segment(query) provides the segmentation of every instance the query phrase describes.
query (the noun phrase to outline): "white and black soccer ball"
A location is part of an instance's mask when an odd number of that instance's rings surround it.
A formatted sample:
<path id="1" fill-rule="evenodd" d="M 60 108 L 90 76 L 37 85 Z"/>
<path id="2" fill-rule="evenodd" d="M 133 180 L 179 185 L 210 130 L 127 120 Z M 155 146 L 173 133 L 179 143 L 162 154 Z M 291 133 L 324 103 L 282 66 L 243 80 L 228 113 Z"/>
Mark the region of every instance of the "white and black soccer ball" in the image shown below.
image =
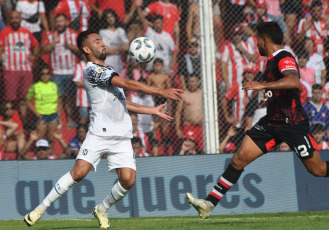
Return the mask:
<path id="1" fill-rule="evenodd" d="M 134 39 L 131 43 L 129 48 L 129 52 L 130 58 L 134 61 L 138 63 L 147 63 L 151 61 L 155 57 L 156 49 L 154 44 L 153 41 L 146 37 L 141 37 Z"/>

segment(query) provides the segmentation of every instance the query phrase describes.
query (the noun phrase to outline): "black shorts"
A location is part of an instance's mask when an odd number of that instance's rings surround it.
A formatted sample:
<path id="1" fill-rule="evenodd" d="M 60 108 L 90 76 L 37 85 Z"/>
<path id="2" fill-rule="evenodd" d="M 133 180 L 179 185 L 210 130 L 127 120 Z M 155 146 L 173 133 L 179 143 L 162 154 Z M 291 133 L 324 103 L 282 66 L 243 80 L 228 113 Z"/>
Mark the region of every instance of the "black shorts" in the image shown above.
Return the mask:
<path id="1" fill-rule="evenodd" d="M 264 154 L 272 150 L 279 144 L 283 142 L 287 143 L 296 153 L 298 157 L 303 159 L 312 158 L 314 151 L 319 149 L 312 136 L 309 129 L 309 125 L 307 121 L 302 121 L 298 125 L 292 126 L 285 124 L 279 125 L 282 127 L 276 127 L 270 126 L 265 123 L 258 123 L 245 133 L 248 135 L 262 151 Z"/>

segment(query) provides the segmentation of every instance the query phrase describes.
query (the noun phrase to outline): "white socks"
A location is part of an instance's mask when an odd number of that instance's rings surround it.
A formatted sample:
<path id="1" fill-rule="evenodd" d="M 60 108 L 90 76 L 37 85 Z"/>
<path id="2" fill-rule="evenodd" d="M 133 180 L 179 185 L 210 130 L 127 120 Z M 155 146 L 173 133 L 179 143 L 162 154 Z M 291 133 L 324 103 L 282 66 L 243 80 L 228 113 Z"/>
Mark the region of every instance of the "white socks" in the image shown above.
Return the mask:
<path id="1" fill-rule="evenodd" d="M 70 173 L 71 172 L 68 172 L 57 181 L 57 182 L 50 192 L 43 201 L 38 207 L 40 209 L 45 212 L 48 207 L 54 202 L 67 192 L 71 187 L 77 183 L 77 182 L 74 181 Z"/>
<path id="2" fill-rule="evenodd" d="M 124 189 L 121 185 L 119 181 L 112 187 L 112 188 L 110 192 L 107 196 L 103 201 L 104 202 L 100 203 L 98 207 L 100 211 L 105 212 L 113 205 L 125 197 L 129 190 Z"/>

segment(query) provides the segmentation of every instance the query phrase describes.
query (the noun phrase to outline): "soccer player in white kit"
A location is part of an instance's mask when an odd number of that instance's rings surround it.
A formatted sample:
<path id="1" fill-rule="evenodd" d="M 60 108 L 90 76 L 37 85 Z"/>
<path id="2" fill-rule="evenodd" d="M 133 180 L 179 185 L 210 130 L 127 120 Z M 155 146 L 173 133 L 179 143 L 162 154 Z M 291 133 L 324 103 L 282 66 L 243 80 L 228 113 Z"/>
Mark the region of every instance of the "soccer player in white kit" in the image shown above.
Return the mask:
<path id="1" fill-rule="evenodd" d="M 111 188 L 109 193 L 103 201 L 94 208 L 93 213 L 98 220 L 101 228 L 109 228 L 110 226 L 107 216 L 107 210 L 113 205 L 122 199 L 128 192 L 135 182 L 136 172 L 136 165 L 133 151 L 131 143 L 132 133 L 132 125 L 128 110 L 136 113 L 153 114 L 169 121 L 173 119 L 163 108 L 167 104 L 163 104 L 156 107 L 150 107 L 142 106 L 132 102 L 127 101 L 122 88 L 137 91 L 141 90 L 147 94 L 164 97 L 169 99 L 180 100 L 183 90 L 177 89 L 161 89 L 144 84 L 137 81 L 121 78 L 111 67 L 106 67 L 104 62 L 106 57 L 106 46 L 97 32 L 88 30 L 80 33 L 77 39 L 77 44 L 79 49 L 86 57 L 89 62 L 84 70 L 84 82 L 91 108 L 89 129 L 86 138 L 81 147 L 74 166 L 72 170 L 60 178 L 50 192 L 39 206 L 25 216 L 24 221 L 30 226 L 34 225 L 46 211 L 49 206 L 68 191 L 71 187 L 80 181 L 87 175 L 90 170 L 96 171 L 97 166 L 103 154 L 107 152 L 107 159 L 109 170 L 117 173 L 119 181 Z"/>

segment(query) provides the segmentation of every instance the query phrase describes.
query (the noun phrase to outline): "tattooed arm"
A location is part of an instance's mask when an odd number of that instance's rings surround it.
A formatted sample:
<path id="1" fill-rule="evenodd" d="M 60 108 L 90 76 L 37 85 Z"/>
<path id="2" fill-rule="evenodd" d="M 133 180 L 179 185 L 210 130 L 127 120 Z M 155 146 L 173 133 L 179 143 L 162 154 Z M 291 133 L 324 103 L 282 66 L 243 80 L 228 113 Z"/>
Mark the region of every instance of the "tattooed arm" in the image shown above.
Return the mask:
<path id="1" fill-rule="evenodd" d="M 126 101 L 126 106 L 129 111 L 137 113 L 146 114 L 157 115 L 157 116 L 166 120 L 170 121 L 174 118 L 172 117 L 170 117 L 168 112 L 164 110 L 164 106 L 165 107 L 167 103 L 162 104 L 156 107 L 153 107 L 143 106 L 130 101 Z"/>

